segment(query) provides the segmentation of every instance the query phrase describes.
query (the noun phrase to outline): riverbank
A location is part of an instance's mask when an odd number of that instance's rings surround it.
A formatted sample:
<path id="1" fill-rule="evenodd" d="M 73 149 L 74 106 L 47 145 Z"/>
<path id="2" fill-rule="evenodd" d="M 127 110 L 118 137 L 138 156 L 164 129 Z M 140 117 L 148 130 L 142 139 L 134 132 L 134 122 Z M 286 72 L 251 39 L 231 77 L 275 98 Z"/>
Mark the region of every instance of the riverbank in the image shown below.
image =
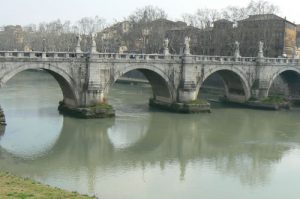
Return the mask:
<path id="1" fill-rule="evenodd" d="M 69 192 L 56 188 L 55 188 L 35 182 L 29 179 L 27 179 L 21 178 L 5 172 L 0 171 L 0 198 L 3 199 L 9 198 L 32 199 L 46 199 L 53 198 L 62 199 L 66 198 L 79 199 L 87 199 L 96 198 L 83 195 L 73 192 Z"/>

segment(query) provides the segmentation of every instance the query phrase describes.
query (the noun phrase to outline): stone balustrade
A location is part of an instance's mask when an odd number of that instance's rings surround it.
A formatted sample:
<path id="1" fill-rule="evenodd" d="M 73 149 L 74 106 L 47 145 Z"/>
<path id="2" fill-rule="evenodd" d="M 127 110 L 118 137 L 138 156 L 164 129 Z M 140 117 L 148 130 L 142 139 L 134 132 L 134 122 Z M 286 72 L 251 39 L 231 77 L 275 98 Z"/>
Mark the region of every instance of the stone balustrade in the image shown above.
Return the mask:
<path id="1" fill-rule="evenodd" d="M 50 52 L 34 51 L 30 52 L 24 51 L 0 51 L 0 58 L 28 58 L 33 59 L 31 58 L 52 59 L 59 59 L 84 58 L 89 57 L 95 59 L 121 60 L 141 60 L 158 61 L 165 60 L 180 61 L 183 56 L 181 55 L 174 55 L 170 54 L 166 55 L 162 54 L 142 54 L 126 53 L 122 54 L 116 53 L 86 53 L 82 52 L 78 53 L 72 52 Z M 269 58 L 265 57 L 261 58 L 253 57 L 245 57 L 223 56 L 217 56 L 195 55 L 183 55 L 189 57 L 195 62 L 202 62 L 225 63 L 252 63 L 258 61 L 262 63 L 275 64 L 300 64 L 300 59 L 286 58 Z"/>

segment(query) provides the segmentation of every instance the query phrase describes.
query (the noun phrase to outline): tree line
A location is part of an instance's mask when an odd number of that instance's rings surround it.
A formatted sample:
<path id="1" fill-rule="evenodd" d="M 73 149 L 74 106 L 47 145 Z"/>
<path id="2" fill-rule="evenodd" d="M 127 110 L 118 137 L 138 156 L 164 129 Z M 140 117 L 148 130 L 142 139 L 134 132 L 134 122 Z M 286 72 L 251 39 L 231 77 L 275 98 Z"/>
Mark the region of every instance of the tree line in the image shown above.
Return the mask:
<path id="1" fill-rule="evenodd" d="M 163 9 L 152 6 L 148 6 L 137 9 L 122 21 L 127 21 L 129 25 L 128 31 L 115 34 L 113 38 L 103 39 L 104 32 L 109 29 L 110 25 L 106 23 L 106 19 L 99 17 L 85 17 L 74 23 L 70 21 L 65 21 L 57 20 L 46 23 L 32 24 L 19 28 L 14 27 L 10 29 L 9 26 L 4 27 L 0 34 L 0 50 L 41 50 L 45 49 L 48 51 L 75 51 L 75 47 L 77 42 L 77 36 L 81 34 L 81 45 L 83 51 L 88 51 L 90 44 L 90 35 L 94 33 L 98 33 L 96 39 L 98 51 L 106 51 L 119 52 L 119 46 L 127 46 L 127 51 L 131 51 L 138 50 L 139 52 L 156 53 L 161 51 L 166 31 L 173 26 L 165 24 L 169 21 L 167 13 Z M 183 14 L 180 20 L 186 23 L 187 26 L 192 26 L 201 29 L 205 29 L 213 26 L 213 22 L 219 19 L 226 19 L 235 22 L 248 17 L 248 15 L 259 14 L 268 14 L 270 13 L 277 14 L 279 11 L 278 7 L 264 0 L 251 0 L 246 7 L 238 7 L 230 6 L 221 10 L 211 9 L 199 9 L 193 14 Z M 184 24 L 180 23 L 174 26 L 179 26 Z"/>

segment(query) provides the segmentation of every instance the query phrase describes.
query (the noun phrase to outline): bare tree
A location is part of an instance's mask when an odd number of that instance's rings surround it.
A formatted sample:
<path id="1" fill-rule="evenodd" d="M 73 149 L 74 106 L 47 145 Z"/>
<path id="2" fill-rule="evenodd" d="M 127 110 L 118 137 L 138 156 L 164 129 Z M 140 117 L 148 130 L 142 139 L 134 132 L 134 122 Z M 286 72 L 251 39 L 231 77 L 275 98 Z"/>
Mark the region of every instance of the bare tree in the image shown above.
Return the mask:
<path id="1" fill-rule="evenodd" d="M 279 12 L 279 10 L 278 6 L 275 5 L 270 3 L 270 2 L 262 0 L 258 0 L 258 1 L 251 0 L 247 7 L 246 8 L 249 15 L 260 14 L 275 14 Z"/>
<path id="2" fill-rule="evenodd" d="M 136 23 L 145 23 L 153 21 L 159 19 L 167 19 L 167 14 L 163 9 L 149 5 L 142 8 L 139 8 L 132 14 L 128 17 L 129 21 Z"/>
<path id="3" fill-rule="evenodd" d="M 93 18 L 89 17 L 85 17 L 79 20 L 76 25 L 78 25 L 77 26 L 79 33 L 86 35 L 90 35 L 90 34 L 98 32 L 102 30 L 105 26 L 105 20 L 102 18 L 100 18 L 97 16 Z"/>
<path id="4" fill-rule="evenodd" d="M 246 7 L 236 7 L 230 6 L 226 8 L 221 11 L 222 15 L 223 16 L 221 17 L 234 22 L 247 18 L 249 15 L 268 14 L 276 14 L 279 12 L 279 8 L 275 5 L 270 3 L 270 2 L 262 0 L 258 0 L 258 1 L 251 0 Z"/>
<path id="5" fill-rule="evenodd" d="M 213 26 L 213 22 L 221 18 L 221 15 L 219 11 L 215 9 L 210 9 L 204 8 L 206 9 L 198 9 L 195 14 L 186 14 L 182 15 L 182 18 L 184 22 L 185 22 L 191 26 L 196 27 L 202 29 L 208 28 Z"/>
<path id="6" fill-rule="evenodd" d="M 248 12 L 246 8 L 243 8 L 230 6 L 226 8 L 221 11 L 222 18 L 226 19 L 233 22 L 236 22 L 240 20 L 244 19 L 248 17 Z"/>
<path id="7" fill-rule="evenodd" d="M 208 28 L 213 26 L 213 22 L 221 18 L 221 16 L 218 10 L 214 9 L 198 9 L 196 13 L 196 18 L 198 22 L 198 28 L 203 29 Z"/>
<path id="8" fill-rule="evenodd" d="M 190 26 L 197 27 L 198 25 L 198 21 L 195 16 L 195 15 L 187 13 L 186 13 L 182 15 L 182 20 L 186 23 L 188 23 L 186 24 Z"/>

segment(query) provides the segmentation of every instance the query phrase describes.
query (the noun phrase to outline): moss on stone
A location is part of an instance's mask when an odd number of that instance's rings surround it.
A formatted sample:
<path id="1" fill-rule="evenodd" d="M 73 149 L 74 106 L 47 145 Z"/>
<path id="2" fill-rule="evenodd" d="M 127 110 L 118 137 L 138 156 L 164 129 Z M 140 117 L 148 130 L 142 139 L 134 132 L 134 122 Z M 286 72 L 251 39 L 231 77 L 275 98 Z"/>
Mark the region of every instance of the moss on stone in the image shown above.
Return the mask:
<path id="1" fill-rule="evenodd" d="M 191 101 L 185 104 L 190 104 L 194 105 L 198 104 L 201 105 L 205 105 L 209 104 L 208 101 L 207 101 L 204 99 L 198 99 Z"/>
<path id="2" fill-rule="evenodd" d="M 101 103 L 91 106 L 90 106 L 86 108 L 99 109 L 112 109 L 114 108 L 110 105 L 106 103 Z"/>
<path id="3" fill-rule="evenodd" d="M 61 113 L 74 117 L 86 119 L 99 118 L 106 118 L 113 117 L 115 116 L 115 112 L 112 106 L 108 104 L 104 103 L 98 104 L 92 106 L 82 107 L 71 107 L 67 105 L 62 102 L 60 102 L 58 109 Z"/>
<path id="4" fill-rule="evenodd" d="M 279 104 L 286 103 L 286 102 L 283 97 L 279 96 L 270 96 L 266 98 L 260 101 L 264 103 L 275 104 Z"/>

